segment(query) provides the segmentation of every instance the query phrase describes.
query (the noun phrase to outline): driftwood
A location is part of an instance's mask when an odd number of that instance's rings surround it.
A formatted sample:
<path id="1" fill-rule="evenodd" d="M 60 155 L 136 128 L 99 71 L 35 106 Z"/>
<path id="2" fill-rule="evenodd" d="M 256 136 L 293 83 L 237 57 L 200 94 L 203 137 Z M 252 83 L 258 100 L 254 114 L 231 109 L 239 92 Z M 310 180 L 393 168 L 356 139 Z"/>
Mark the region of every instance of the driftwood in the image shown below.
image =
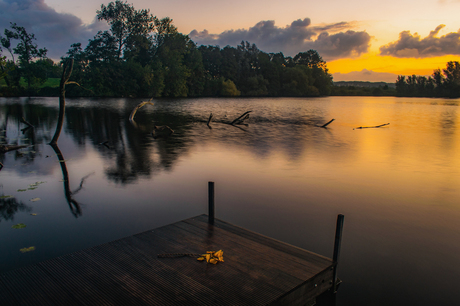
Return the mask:
<path id="1" fill-rule="evenodd" d="M 243 124 L 243 121 L 249 118 L 249 113 L 253 111 L 248 111 L 246 112 L 239 117 L 234 120 L 229 124 L 233 125 L 238 124 Z"/>
<path id="2" fill-rule="evenodd" d="M 4 153 L 10 151 L 21 149 L 27 147 L 27 145 L 0 145 L 0 153 Z"/>
<path id="3" fill-rule="evenodd" d="M 330 121 L 321 126 L 318 127 L 324 128 L 328 128 L 326 127 L 336 119 L 331 119 Z"/>
<path id="4" fill-rule="evenodd" d="M 28 126 L 28 128 L 34 128 L 34 126 L 25 120 L 23 116 L 20 121 Z"/>
<path id="5" fill-rule="evenodd" d="M 152 131 L 152 135 L 154 139 L 156 139 L 162 137 L 167 137 L 174 133 L 174 132 L 170 127 L 166 126 L 154 126 L 154 130 Z"/>
<path id="6" fill-rule="evenodd" d="M 207 123 L 208 128 L 211 129 L 213 128 L 210 126 L 210 122 L 211 122 L 213 116 L 211 112 L 208 120 Z"/>
<path id="7" fill-rule="evenodd" d="M 352 130 L 358 129 L 373 128 L 378 128 L 389 125 L 391 123 L 385 123 L 387 124 L 383 124 L 375 126 L 362 127 L 358 127 Z"/>
<path id="8" fill-rule="evenodd" d="M 109 149 L 112 149 L 109 144 L 109 143 L 108 139 L 107 141 L 105 141 L 99 144 L 102 145 L 103 145 Z"/>
<path id="9" fill-rule="evenodd" d="M 234 120 L 230 122 L 228 121 L 213 121 L 217 123 L 218 123 L 231 125 L 241 129 L 241 130 L 246 131 L 246 130 L 236 125 L 242 125 L 249 126 L 243 122 L 249 118 L 249 113 L 253 111 L 248 111 L 246 112 Z M 207 122 L 207 125 L 211 130 L 212 128 L 210 124 L 213 117 L 212 112 Z"/>
<path id="10" fill-rule="evenodd" d="M 129 121 L 134 125 L 136 125 L 135 120 L 134 122 L 134 117 L 137 111 L 142 107 L 147 104 L 154 105 L 154 104 L 155 103 L 151 102 L 152 98 L 148 101 L 145 101 L 140 103 L 134 108 L 129 117 Z"/>
<path id="11" fill-rule="evenodd" d="M 174 131 L 169 127 L 165 125 L 166 126 L 157 126 L 155 125 L 153 130 L 152 133 L 153 138 L 156 139 L 162 137 L 167 137 L 174 133 Z M 137 128 L 138 128 L 137 124 L 134 119 L 134 117 L 137 111 L 142 107 L 148 104 L 153 105 L 155 104 L 150 100 L 154 99 L 152 97 L 149 101 L 145 101 L 138 104 L 133 110 L 130 115 L 129 120 L 132 125 Z"/>

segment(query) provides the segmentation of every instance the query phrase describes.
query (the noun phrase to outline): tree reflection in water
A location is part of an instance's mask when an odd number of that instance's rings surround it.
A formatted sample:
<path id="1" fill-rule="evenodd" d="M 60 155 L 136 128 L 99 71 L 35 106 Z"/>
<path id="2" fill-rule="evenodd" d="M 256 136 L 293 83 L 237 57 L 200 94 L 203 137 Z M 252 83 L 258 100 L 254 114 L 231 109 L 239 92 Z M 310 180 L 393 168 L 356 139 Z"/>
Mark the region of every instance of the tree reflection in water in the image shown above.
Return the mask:
<path id="1" fill-rule="evenodd" d="M 18 201 L 13 197 L 9 198 L 6 198 L 0 199 L 0 222 L 2 219 L 6 221 L 9 220 L 14 220 L 14 215 L 18 212 L 29 212 L 33 209 L 20 201 Z"/>
<path id="2" fill-rule="evenodd" d="M 64 190 L 65 197 L 70 209 L 71 213 L 77 218 L 82 215 L 81 205 L 72 197 L 77 194 L 83 187 L 84 182 L 92 173 L 82 178 L 80 184 L 78 188 L 72 192 L 70 188 L 69 176 L 65 160 L 57 144 L 50 144 L 57 156 L 59 160 L 60 165 L 63 176 Z"/>

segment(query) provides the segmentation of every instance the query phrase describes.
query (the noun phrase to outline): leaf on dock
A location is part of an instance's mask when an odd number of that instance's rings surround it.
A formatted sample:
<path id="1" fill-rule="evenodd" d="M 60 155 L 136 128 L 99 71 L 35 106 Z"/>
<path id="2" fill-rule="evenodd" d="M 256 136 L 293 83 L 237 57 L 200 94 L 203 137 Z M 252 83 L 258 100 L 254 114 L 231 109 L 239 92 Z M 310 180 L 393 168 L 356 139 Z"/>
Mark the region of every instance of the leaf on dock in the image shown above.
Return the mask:
<path id="1" fill-rule="evenodd" d="M 197 260 L 202 261 L 206 260 L 207 263 L 217 264 L 219 262 L 224 262 L 223 256 L 223 252 L 224 251 L 220 250 L 216 252 L 212 251 L 207 251 L 206 254 L 202 254 L 202 256 L 198 257 Z"/>

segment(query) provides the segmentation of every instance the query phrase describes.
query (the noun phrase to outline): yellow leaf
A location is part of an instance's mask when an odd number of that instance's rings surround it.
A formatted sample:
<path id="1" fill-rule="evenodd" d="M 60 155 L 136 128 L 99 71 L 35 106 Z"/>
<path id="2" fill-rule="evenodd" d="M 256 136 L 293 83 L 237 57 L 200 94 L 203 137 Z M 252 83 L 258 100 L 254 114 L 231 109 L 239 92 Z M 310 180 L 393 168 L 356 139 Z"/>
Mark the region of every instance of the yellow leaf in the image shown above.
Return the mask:
<path id="1" fill-rule="evenodd" d="M 198 257 L 197 260 L 200 261 L 202 261 L 206 259 L 203 257 Z"/>
<path id="2" fill-rule="evenodd" d="M 210 254 L 206 254 L 206 256 L 205 257 L 207 262 L 209 262 L 211 258 L 211 255 Z"/>
<path id="3" fill-rule="evenodd" d="M 208 263 L 217 264 L 218 260 L 214 258 L 212 258 L 208 261 L 210 262 Z"/>

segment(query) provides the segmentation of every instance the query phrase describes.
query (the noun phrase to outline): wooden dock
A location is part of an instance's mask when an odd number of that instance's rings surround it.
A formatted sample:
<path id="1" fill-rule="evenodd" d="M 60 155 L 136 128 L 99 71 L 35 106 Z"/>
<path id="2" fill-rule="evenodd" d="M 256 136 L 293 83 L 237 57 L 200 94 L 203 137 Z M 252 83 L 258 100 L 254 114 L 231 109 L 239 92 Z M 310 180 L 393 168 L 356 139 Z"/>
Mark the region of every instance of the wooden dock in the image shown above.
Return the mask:
<path id="1" fill-rule="evenodd" d="M 209 215 L 202 215 L 94 247 L 0 274 L 0 305 L 213 305 L 303 305 L 314 304 L 316 297 L 329 290 L 334 293 L 338 282 L 336 276 L 343 224 L 343 215 L 338 215 L 333 260 L 322 256 L 250 231 L 214 218 L 214 183 L 209 181 Z M 185 253 L 200 254 L 223 249 L 225 261 L 212 264 L 189 257 L 163 258 L 158 254 Z"/>
<path id="2" fill-rule="evenodd" d="M 211 225 L 206 214 L 159 228 L 5 273 L 0 276 L 0 299 L 2 305 L 219 305 L 304 305 L 333 286 L 333 260 L 244 229 L 217 219 Z M 220 249 L 224 250 L 224 261 L 214 265 L 190 257 L 170 258 L 157 258 L 160 253 L 203 253 Z"/>

